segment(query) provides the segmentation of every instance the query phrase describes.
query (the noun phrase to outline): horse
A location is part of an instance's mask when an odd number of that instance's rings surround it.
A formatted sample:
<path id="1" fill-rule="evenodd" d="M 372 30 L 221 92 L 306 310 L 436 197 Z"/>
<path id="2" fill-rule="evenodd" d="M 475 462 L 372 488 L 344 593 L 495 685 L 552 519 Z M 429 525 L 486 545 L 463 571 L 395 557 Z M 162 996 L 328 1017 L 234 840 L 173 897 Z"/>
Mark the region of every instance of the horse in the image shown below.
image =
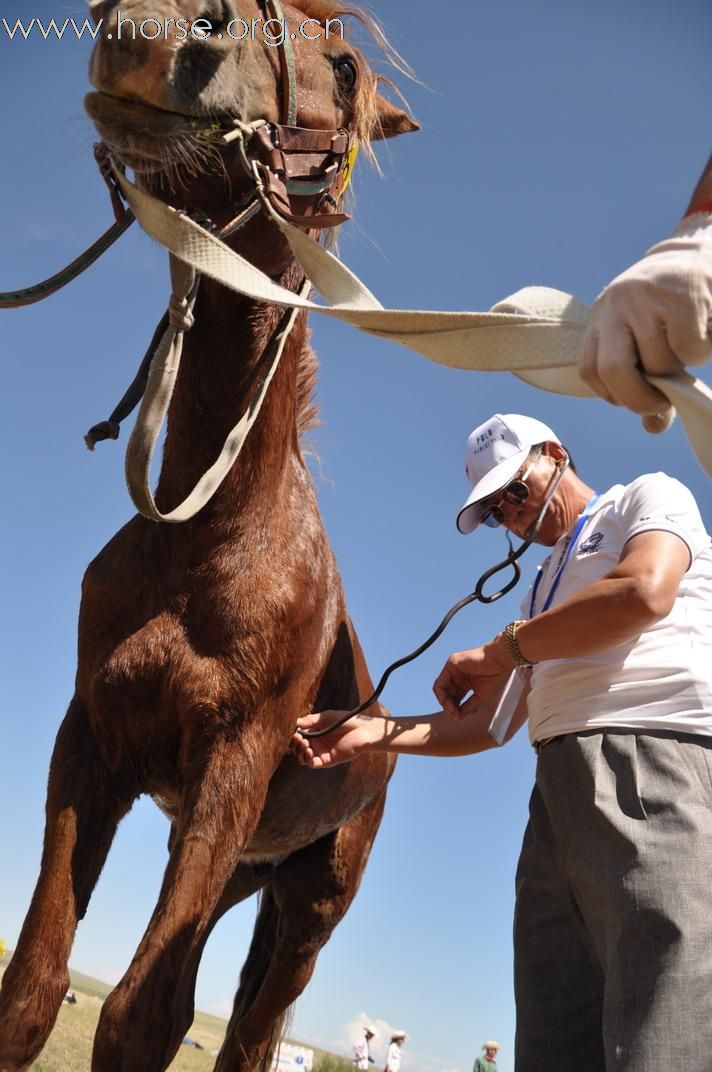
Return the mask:
<path id="1" fill-rule="evenodd" d="M 157 904 L 129 968 L 103 1004 L 94 1042 L 92 1072 L 158 1072 L 168 1067 L 193 1019 L 195 982 L 202 951 L 215 924 L 232 906 L 257 892 L 260 906 L 216 1069 L 220 1072 L 268 1068 L 290 1008 L 312 975 L 318 953 L 354 899 L 382 814 L 393 758 L 375 754 L 315 776 L 287 753 L 297 716 L 310 709 L 354 707 L 373 690 L 300 444 L 316 417 L 313 392 L 317 368 L 304 312 L 297 316 L 257 420 L 240 456 L 206 505 L 181 525 L 135 515 L 86 568 L 79 618 L 76 690 L 57 735 L 50 766 L 43 855 L 33 898 L 0 992 L 0 1072 L 27 1070 L 46 1044 L 68 986 L 68 954 L 120 822 L 140 795 L 150 795 L 170 818 L 167 865 Z M 249 197 L 253 183 L 234 144 L 205 136 L 226 117 L 279 130 L 286 113 L 295 128 L 357 135 L 362 145 L 418 129 L 406 111 L 387 99 L 363 54 L 341 35 L 326 34 L 327 21 L 349 15 L 362 19 L 384 44 L 377 23 L 358 9 L 348 11 L 330 0 L 296 0 L 280 10 L 269 0 L 121 0 L 94 0 L 89 9 L 99 31 L 92 56 L 86 109 L 115 161 L 132 170 L 138 184 L 173 207 L 202 213 L 219 229 Z M 280 307 L 245 299 L 206 277 L 200 282 L 169 414 L 155 502 L 164 510 L 179 501 L 216 457 L 228 429 L 248 405 L 263 355 L 284 314 Z M 231 247 L 293 292 L 304 282 L 289 246 L 267 213 L 257 213 L 227 240 Z M 288 202 L 304 230 L 342 220 L 338 186 Z M 280 25 L 291 55 L 268 40 L 233 40 L 226 28 L 266 32 L 269 19 L 274 40 Z"/>

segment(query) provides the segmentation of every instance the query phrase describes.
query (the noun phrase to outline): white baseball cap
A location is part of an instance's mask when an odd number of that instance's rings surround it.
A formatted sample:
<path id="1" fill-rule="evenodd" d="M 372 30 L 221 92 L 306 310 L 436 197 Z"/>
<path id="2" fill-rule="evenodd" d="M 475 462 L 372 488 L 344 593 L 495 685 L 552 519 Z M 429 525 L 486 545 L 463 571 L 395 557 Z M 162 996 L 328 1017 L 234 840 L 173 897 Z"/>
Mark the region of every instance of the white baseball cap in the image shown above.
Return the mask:
<path id="1" fill-rule="evenodd" d="M 542 422 L 534 418 L 517 414 L 495 414 L 492 418 L 475 428 L 468 438 L 465 459 L 465 472 L 473 488 L 457 516 L 456 522 L 458 530 L 465 534 L 474 531 L 481 521 L 483 514 L 480 502 L 506 486 L 512 479 L 525 461 L 532 447 L 545 442 L 561 442 L 554 432 Z"/>
<path id="2" fill-rule="evenodd" d="M 368 1024 L 364 1025 L 364 1031 L 377 1038 L 377 1032 L 375 1026 Z"/>

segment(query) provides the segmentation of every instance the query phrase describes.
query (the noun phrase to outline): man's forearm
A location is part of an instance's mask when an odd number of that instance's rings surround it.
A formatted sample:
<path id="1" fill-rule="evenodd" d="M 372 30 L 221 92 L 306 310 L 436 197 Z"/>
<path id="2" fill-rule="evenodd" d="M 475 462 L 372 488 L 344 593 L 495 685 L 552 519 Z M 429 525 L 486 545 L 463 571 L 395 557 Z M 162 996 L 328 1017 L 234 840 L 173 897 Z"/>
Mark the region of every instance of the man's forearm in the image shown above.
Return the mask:
<path id="1" fill-rule="evenodd" d="M 712 156 L 711 156 L 694 191 L 686 212 L 688 216 L 696 212 L 701 211 L 712 212 Z"/>
<path id="2" fill-rule="evenodd" d="M 494 711 L 494 705 L 483 702 L 477 711 L 460 721 L 450 719 L 443 712 L 409 718 L 385 718 L 383 734 L 373 746 L 373 750 L 404 754 L 413 754 L 437 757 L 452 757 L 470 755 L 495 747 L 496 743 L 487 731 Z"/>
<path id="3" fill-rule="evenodd" d="M 654 610 L 634 580 L 627 577 L 618 578 L 608 577 L 589 586 L 580 593 L 560 605 L 523 623 L 517 630 L 517 639 L 523 656 L 535 663 L 551 659 L 561 659 L 592 655 L 624 644 L 634 639 L 661 616 Z"/>

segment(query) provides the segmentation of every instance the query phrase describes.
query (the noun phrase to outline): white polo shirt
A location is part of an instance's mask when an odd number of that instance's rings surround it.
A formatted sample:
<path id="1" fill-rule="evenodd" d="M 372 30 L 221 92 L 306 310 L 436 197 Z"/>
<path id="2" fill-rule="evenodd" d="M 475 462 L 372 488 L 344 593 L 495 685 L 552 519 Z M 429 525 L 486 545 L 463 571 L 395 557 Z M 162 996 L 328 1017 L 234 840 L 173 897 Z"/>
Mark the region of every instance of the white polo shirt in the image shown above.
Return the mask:
<path id="1" fill-rule="evenodd" d="M 689 548 L 691 561 L 670 614 L 633 640 L 590 656 L 542 661 L 534 667 L 528 707 L 530 739 L 535 742 L 571 732 L 608 727 L 663 730 L 712 736 L 712 548 L 693 496 L 683 484 L 663 473 L 643 475 L 627 486 L 616 485 L 598 498 L 567 558 L 551 607 L 557 606 L 614 568 L 630 538 L 646 531 L 663 530 L 679 536 Z M 568 545 L 568 534 L 559 541 L 541 567 L 533 614 L 541 612 Z M 522 617 L 530 617 L 532 588 L 522 605 Z M 596 620 L 591 620 L 590 629 L 597 629 Z"/>

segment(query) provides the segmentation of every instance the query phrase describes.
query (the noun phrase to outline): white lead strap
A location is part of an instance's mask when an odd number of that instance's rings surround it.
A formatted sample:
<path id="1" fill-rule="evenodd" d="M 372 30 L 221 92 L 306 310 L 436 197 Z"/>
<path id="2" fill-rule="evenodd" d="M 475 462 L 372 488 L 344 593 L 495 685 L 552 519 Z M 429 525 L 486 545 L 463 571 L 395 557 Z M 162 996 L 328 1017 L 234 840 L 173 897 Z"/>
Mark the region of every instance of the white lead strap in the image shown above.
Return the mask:
<path id="1" fill-rule="evenodd" d="M 305 274 L 328 304 L 320 305 L 288 291 L 185 215 L 141 190 L 119 173 L 117 179 L 135 216 L 144 230 L 182 262 L 247 297 L 297 309 L 304 309 L 347 322 L 362 331 L 397 342 L 435 362 L 452 367 L 484 371 L 509 371 L 532 385 L 559 394 L 580 397 L 597 397 L 578 375 L 577 359 L 590 314 L 588 307 L 562 291 L 541 287 L 524 288 L 486 312 L 457 312 L 387 309 L 342 262 L 302 231 L 270 212 L 273 222 L 282 230 Z M 646 377 L 676 408 L 695 453 L 706 472 L 712 474 L 712 389 L 683 371 L 675 376 Z"/>

